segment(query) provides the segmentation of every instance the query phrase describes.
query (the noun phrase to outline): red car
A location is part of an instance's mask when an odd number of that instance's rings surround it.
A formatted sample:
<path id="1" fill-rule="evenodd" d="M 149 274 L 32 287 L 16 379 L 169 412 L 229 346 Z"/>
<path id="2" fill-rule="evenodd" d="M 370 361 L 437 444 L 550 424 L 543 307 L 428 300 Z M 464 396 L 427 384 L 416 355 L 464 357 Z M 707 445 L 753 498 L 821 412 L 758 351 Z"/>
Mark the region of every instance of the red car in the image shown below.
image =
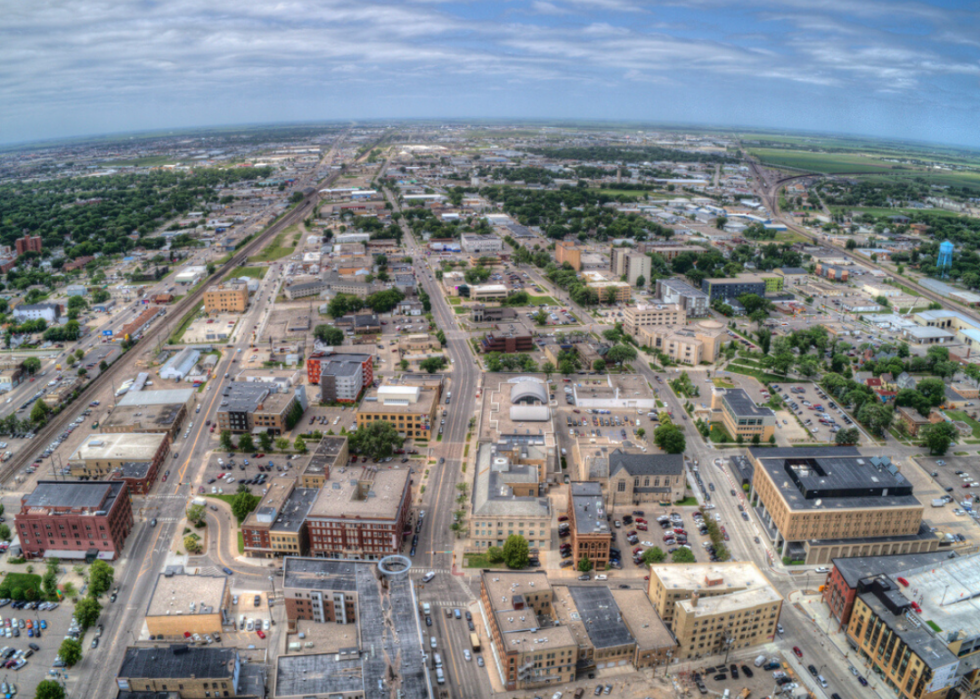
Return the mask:
<path id="1" fill-rule="evenodd" d="M 265 457 L 265 454 L 263 453 L 258 453 L 256 454 L 255 454 L 254 458 L 261 458 Z"/>
<path id="2" fill-rule="evenodd" d="M 797 657 L 802 658 L 803 654 L 800 648 L 796 646 L 794 646 L 792 650 Z"/>
<path id="3" fill-rule="evenodd" d="M 648 531 L 648 528 L 646 524 L 640 524 L 638 525 L 637 526 L 637 530 L 640 531 Z"/>
<path id="4" fill-rule="evenodd" d="M 647 520 L 641 517 L 637 517 L 634 522 L 646 524 L 648 523 Z"/>
<path id="5" fill-rule="evenodd" d="M 263 630 L 257 628 L 256 632 L 260 639 L 265 639 L 266 635 Z"/>

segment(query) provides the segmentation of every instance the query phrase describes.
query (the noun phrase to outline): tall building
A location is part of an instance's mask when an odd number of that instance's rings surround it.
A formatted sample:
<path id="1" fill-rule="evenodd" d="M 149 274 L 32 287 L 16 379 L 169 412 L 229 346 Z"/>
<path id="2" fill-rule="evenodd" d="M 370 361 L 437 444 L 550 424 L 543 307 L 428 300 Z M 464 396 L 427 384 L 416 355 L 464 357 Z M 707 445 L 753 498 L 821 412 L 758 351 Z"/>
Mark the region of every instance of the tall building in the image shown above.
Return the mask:
<path id="1" fill-rule="evenodd" d="M 577 568 L 581 559 L 588 557 L 596 570 L 605 570 L 609 561 L 609 551 L 612 541 L 612 535 L 604 502 L 600 483 L 588 481 L 570 483 L 569 506 L 567 512 L 569 524 L 573 565 Z"/>
<path id="2" fill-rule="evenodd" d="M 556 243 L 555 254 L 555 259 L 560 266 L 567 262 L 575 271 L 581 271 L 582 264 L 581 259 L 582 249 L 572 242 L 560 241 Z"/>
<path id="3" fill-rule="evenodd" d="M 271 435 L 280 435 L 290 430 L 302 416 L 305 399 L 305 386 L 298 386 L 290 393 L 276 393 L 274 385 L 264 382 L 235 382 L 227 385 L 223 390 L 217 413 L 218 430 L 239 433 L 262 430 Z"/>
<path id="4" fill-rule="evenodd" d="M 550 545 L 551 529 L 551 509 L 548 497 L 539 497 L 540 483 L 543 478 L 543 466 L 515 463 L 493 444 L 482 444 L 479 450 L 472 498 L 471 539 L 474 546 L 484 549 L 494 546 L 502 547 L 510 535 L 520 535 L 527 540 L 531 548 L 546 548 Z"/>
<path id="5" fill-rule="evenodd" d="M 668 279 L 657 279 L 656 284 L 656 296 L 667 304 L 681 304 L 689 318 L 702 317 L 709 314 L 709 302 L 708 295 L 678 278 L 670 278 Z"/>
<path id="6" fill-rule="evenodd" d="M 219 285 L 214 285 L 205 291 L 204 300 L 205 311 L 209 314 L 220 313 L 242 313 L 247 309 L 249 295 L 247 283 L 238 279 L 234 279 L 223 282 Z"/>
<path id="7" fill-rule="evenodd" d="M 669 325 L 685 325 L 687 318 L 686 312 L 681 304 L 638 304 L 634 306 L 628 306 L 623 310 L 624 320 L 624 329 L 630 335 L 635 336 L 641 327 Z"/>
<path id="8" fill-rule="evenodd" d="M 25 235 L 24 237 L 16 240 L 15 245 L 16 251 L 18 256 L 30 251 L 40 253 L 42 252 L 42 240 L 40 236 L 33 236 Z"/>
<path id="9" fill-rule="evenodd" d="M 723 300 L 730 299 L 735 299 L 744 294 L 755 294 L 759 296 L 764 296 L 767 290 L 768 281 L 757 275 L 739 275 L 735 278 L 711 278 L 702 280 L 702 289 L 712 301 L 719 298 Z M 777 280 L 781 287 L 782 278 L 775 275 L 770 275 L 770 279 Z"/>
<path id="10" fill-rule="evenodd" d="M 363 389 L 370 387 L 374 382 L 373 367 L 373 354 L 356 354 L 316 352 L 307 359 L 307 371 L 308 381 L 312 384 L 320 384 L 320 398 L 321 402 L 355 402 Z"/>
<path id="11" fill-rule="evenodd" d="M 638 279 L 642 277 L 646 283 L 651 282 L 652 260 L 648 255 L 634 251 L 630 248 L 615 247 L 611 248 L 611 271 L 618 277 L 626 276 L 626 282 L 635 287 Z"/>

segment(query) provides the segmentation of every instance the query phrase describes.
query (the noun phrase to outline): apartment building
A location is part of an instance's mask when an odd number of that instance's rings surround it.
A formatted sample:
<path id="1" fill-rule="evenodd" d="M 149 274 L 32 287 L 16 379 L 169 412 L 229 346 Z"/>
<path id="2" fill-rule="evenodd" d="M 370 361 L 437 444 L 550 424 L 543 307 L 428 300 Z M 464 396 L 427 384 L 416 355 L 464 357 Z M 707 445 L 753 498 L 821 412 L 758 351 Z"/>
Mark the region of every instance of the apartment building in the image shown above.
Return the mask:
<path id="1" fill-rule="evenodd" d="M 116 676 L 117 687 L 122 692 L 175 693 L 182 699 L 205 699 L 211 697 L 234 697 L 239 695 L 242 662 L 236 648 L 202 647 L 177 644 L 169 646 L 128 647 Z"/>
<path id="2" fill-rule="evenodd" d="M 605 570 L 609 561 L 609 551 L 612 541 L 611 529 L 606 517 L 607 511 L 605 507 L 600 483 L 589 481 L 571 482 L 570 487 L 569 507 L 566 513 L 569 519 L 570 538 L 573 564 L 577 567 L 581 559 L 588 557 L 596 570 Z"/>
<path id="3" fill-rule="evenodd" d="M 598 291 L 600 303 L 608 303 L 609 295 L 614 292 L 613 301 L 617 303 L 625 303 L 630 300 L 632 293 L 632 288 L 629 283 L 620 281 L 609 281 L 601 280 L 591 277 L 586 277 L 586 287 Z"/>
<path id="4" fill-rule="evenodd" d="M 335 271 L 326 274 L 323 279 L 327 289 L 335 294 L 341 293 L 353 295 L 363 299 L 380 289 L 372 283 L 363 282 L 342 275 Z M 356 269 L 344 270 L 353 273 Z M 369 270 L 371 265 L 369 261 L 368 268 Z"/>
<path id="5" fill-rule="evenodd" d="M 56 481 L 39 481 L 32 492 L 22 498 L 20 510 L 15 516 L 15 526 L 25 558 L 50 557 L 62 559 L 98 558 L 106 560 L 114 560 L 119 557 L 133 525 L 133 517 L 127 484 L 121 481 L 90 481 L 86 482 Z"/>
<path id="6" fill-rule="evenodd" d="M 635 336 L 639 343 L 660 351 L 676 362 L 694 366 L 704 363 L 713 363 L 719 356 L 725 334 L 725 325 L 710 319 L 701 321 L 695 324 L 681 327 L 648 325 L 639 327 Z"/>
<path id="7" fill-rule="evenodd" d="M 708 296 L 711 301 L 718 299 L 726 300 L 735 299 L 744 294 L 755 294 L 762 297 L 766 293 L 767 281 L 760 276 L 743 274 L 733 278 L 711 278 L 702 280 L 701 288 Z M 772 274 L 771 278 L 778 280 L 781 286 L 782 278 Z"/>
<path id="8" fill-rule="evenodd" d="M 329 369 L 332 364 L 337 363 L 345 364 L 355 362 L 360 365 L 360 375 L 361 387 L 366 387 L 372 385 L 374 379 L 373 372 L 373 355 L 367 354 L 362 354 L 327 352 L 314 352 L 307 360 L 306 364 L 308 381 L 312 384 L 319 384 L 325 368 Z M 339 372 L 346 377 L 348 372 Z M 336 387 L 331 390 L 336 391 Z"/>
<path id="9" fill-rule="evenodd" d="M 320 296 L 323 292 L 327 290 L 327 284 L 321 279 L 317 278 L 312 280 L 297 282 L 285 288 L 285 296 L 290 300 L 314 296 Z"/>
<path id="10" fill-rule="evenodd" d="M 832 281 L 847 282 L 849 275 L 849 270 L 842 266 L 818 262 L 815 268 L 815 275 Z"/>
<path id="11" fill-rule="evenodd" d="M 576 272 L 581 271 L 582 265 L 581 259 L 582 255 L 582 249 L 574 243 L 570 242 L 560 241 L 556 243 L 555 252 L 555 258 L 560 267 L 567 262 Z"/>
<path id="12" fill-rule="evenodd" d="M 733 562 L 708 564 L 651 564 L 648 595 L 658 614 L 676 638 L 678 647 L 673 656 L 679 659 L 702 657 L 769 643 L 774 639 L 783 598 L 753 563 Z"/>
<path id="13" fill-rule="evenodd" d="M 652 261 L 649 256 L 635 251 L 631 248 L 611 247 L 610 270 L 618 277 L 626 277 L 626 282 L 632 286 L 636 286 L 638 279 L 643 278 L 645 282 L 651 281 Z"/>
<path id="14" fill-rule="evenodd" d="M 534 465 L 515 463 L 494 444 L 485 443 L 480 446 L 477 461 L 477 467 L 472 496 L 472 515 L 470 521 L 470 537 L 474 547 L 485 549 L 494 546 L 502 547 L 510 535 L 519 535 L 525 538 L 531 548 L 549 548 L 551 535 L 551 510 L 548 498 L 540 496 L 540 483 L 543 478 L 543 467 Z"/>
<path id="15" fill-rule="evenodd" d="M 214 285 L 205 291 L 204 300 L 205 311 L 209 314 L 222 313 L 242 313 L 247 309 L 249 295 L 247 283 L 241 280 L 234 279 L 223 282 L 219 285 Z"/>
<path id="16" fill-rule="evenodd" d="M 374 379 L 373 368 L 373 355 L 365 354 L 316 353 L 307 359 L 307 374 L 309 382 L 320 386 L 320 401 L 326 403 L 336 402 L 349 403 L 356 402 L 362 391 L 373 384 Z"/>
<path id="17" fill-rule="evenodd" d="M 563 625 L 554 625 L 554 593 L 546 572 L 512 572 L 496 570 L 484 570 L 481 574 L 481 609 L 490 639 L 495 662 L 487 662 L 491 671 L 497 671 L 507 691 L 530 690 L 568 683 L 575 679 L 578 653 L 578 645 L 569 628 Z"/>
<path id="18" fill-rule="evenodd" d="M 171 438 L 168 432 L 158 433 L 127 433 L 91 434 L 68 458 L 67 466 L 72 477 L 84 481 L 125 480 L 129 487 L 129 492 L 142 495 L 148 494 L 156 480 L 159 471 L 170 452 Z"/>
<path id="19" fill-rule="evenodd" d="M 297 386 L 291 393 L 276 393 L 276 386 L 265 382 L 236 382 L 228 384 L 223 390 L 216 417 L 219 431 L 227 430 L 235 433 L 252 432 L 258 430 L 265 431 L 271 435 L 280 435 L 290 430 L 302 416 L 305 399 L 305 386 Z"/>
<path id="20" fill-rule="evenodd" d="M 749 500 L 758 500 L 759 513 L 767 533 L 782 556 L 812 564 L 825 564 L 835 558 L 900 553 L 923 553 L 936 550 L 940 541 L 922 525 L 923 507 L 913 493 L 913 486 L 887 457 L 862 455 L 853 447 L 807 447 L 803 448 L 750 449 L 749 457 L 754 467 Z"/>
<path id="21" fill-rule="evenodd" d="M 624 328 L 628 334 L 635 336 L 641 327 L 672 325 L 684 325 L 687 320 L 687 315 L 682 304 L 659 304 L 655 305 L 639 304 L 635 306 L 627 306 L 623 313 L 624 317 Z"/>
<path id="22" fill-rule="evenodd" d="M 721 423 L 732 438 L 742 437 L 751 441 L 767 441 L 774 435 L 776 422 L 775 414 L 770 408 L 757 405 L 743 389 L 723 389 L 715 387 L 712 391 L 711 410 L 711 422 Z"/>
<path id="23" fill-rule="evenodd" d="M 13 309 L 12 313 L 14 320 L 20 323 L 31 320 L 45 320 L 49 325 L 57 322 L 61 316 L 61 306 L 56 303 L 45 303 L 29 304 L 23 303 L 18 305 Z"/>
<path id="24" fill-rule="evenodd" d="M 441 389 L 437 386 L 404 386 L 384 385 L 378 388 L 370 390 L 362 402 L 357 414 L 357 427 L 364 427 L 376 421 L 386 421 L 392 424 L 402 437 L 418 439 L 429 439 L 432 435 L 432 430 L 437 424 L 436 415 Z"/>
<path id="25" fill-rule="evenodd" d="M 18 256 L 25 254 L 27 252 L 35 252 L 40 254 L 43 249 L 42 237 L 38 236 L 34 236 L 26 235 L 23 237 L 15 240 L 15 248 Z"/>
<path id="26" fill-rule="evenodd" d="M 360 471 L 333 472 L 316 494 L 316 498 L 306 517 L 310 555 L 321 558 L 336 558 L 358 560 L 374 560 L 400 552 L 404 533 L 409 526 L 412 486 L 411 474 L 406 470 L 391 470 L 371 471 L 364 469 Z"/>
<path id="27" fill-rule="evenodd" d="M 492 235 L 461 235 L 461 247 L 464 252 L 473 253 L 494 253 L 503 251 L 503 242 L 499 237 Z"/>
<path id="28" fill-rule="evenodd" d="M 656 296 L 666 304 L 680 304 L 684 309 L 688 318 L 703 317 L 709 315 L 709 299 L 707 294 L 678 278 L 658 279 L 656 283 Z"/>
<path id="29" fill-rule="evenodd" d="M 271 558 L 285 556 L 305 555 L 308 551 L 308 536 L 305 520 L 313 505 L 319 491 L 314 488 L 298 487 L 297 479 L 292 476 L 280 476 L 271 480 L 259 505 L 243 521 L 241 527 L 246 555 L 250 557 Z"/>

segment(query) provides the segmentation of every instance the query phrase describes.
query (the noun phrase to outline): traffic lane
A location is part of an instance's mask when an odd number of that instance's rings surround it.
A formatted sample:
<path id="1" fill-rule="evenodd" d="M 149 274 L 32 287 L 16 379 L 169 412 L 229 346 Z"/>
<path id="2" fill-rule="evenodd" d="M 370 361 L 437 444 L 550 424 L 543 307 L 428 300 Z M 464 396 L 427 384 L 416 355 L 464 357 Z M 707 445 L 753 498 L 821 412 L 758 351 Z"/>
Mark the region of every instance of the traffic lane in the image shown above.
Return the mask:
<path id="1" fill-rule="evenodd" d="M 455 685 L 462 690 L 461 696 L 469 697 L 481 695 L 481 682 L 478 673 L 480 669 L 472 652 L 470 646 L 468 625 L 464 615 L 465 608 L 460 607 L 461 619 L 456 619 L 454 614 L 450 617 L 446 617 L 444 610 L 441 614 L 442 632 L 445 641 L 440 643 L 440 647 L 448 648 L 452 659 L 453 675 L 455 679 Z M 470 651 L 470 659 L 466 660 L 466 651 Z"/>

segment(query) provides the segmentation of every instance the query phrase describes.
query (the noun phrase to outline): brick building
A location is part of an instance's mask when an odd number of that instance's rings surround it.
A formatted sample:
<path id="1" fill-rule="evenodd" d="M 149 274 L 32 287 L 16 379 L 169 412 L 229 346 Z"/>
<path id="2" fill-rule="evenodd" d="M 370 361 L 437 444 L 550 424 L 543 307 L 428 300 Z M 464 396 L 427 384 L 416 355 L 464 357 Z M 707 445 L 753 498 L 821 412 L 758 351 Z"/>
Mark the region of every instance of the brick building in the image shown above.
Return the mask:
<path id="1" fill-rule="evenodd" d="M 42 252 L 42 240 L 40 236 L 33 236 L 25 235 L 24 237 L 16 240 L 15 242 L 15 246 L 18 256 L 30 251 L 40 253 Z"/>
<path id="2" fill-rule="evenodd" d="M 127 482 L 130 493 L 144 495 L 148 494 L 155 482 L 159 471 L 170 451 L 171 440 L 169 432 L 151 433 L 120 432 L 116 433 L 90 435 L 68 459 L 68 467 L 72 477 L 83 481 L 94 480 L 123 480 Z"/>
<path id="3" fill-rule="evenodd" d="M 249 292 L 247 284 L 243 281 L 235 279 L 227 281 L 218 286 L 212 286 L 205 292 L 204 299 L 205 310 L 208 314 L 221 313 L 241 313 L 247 309 Z"/>
<path id="4" fill-rule="evenodd" d="M 567 512 L 569 519 L 573 565 L 577 568 L 581 559 L 587 556 L 596 570 L 605 570 L 609 560 L 609 551 L 612 541 L 612 536 L 603 501 L 601 484 L 597 482 L 571 482 L 570 505 Z"/>
<path id="5" fill-rule="evenodd" d="M 316 353 L 307 359 L 307 375 L 309 383 L 321 385 L 320 400 L 324 402 L 355 402 L 363 389 L 371 386 L 374 380 L 373 367 L 373 354 Z"/>
<path id="6" fill-rule="evenodd" d="M 497 352 L 505 353 L 532 352 L 535 348 L 532 336 L 528 335 L 518 336 L 495 336 L 491 334 L 484 337 L 481 341 L 481 348 L 484 353 Z"/>

